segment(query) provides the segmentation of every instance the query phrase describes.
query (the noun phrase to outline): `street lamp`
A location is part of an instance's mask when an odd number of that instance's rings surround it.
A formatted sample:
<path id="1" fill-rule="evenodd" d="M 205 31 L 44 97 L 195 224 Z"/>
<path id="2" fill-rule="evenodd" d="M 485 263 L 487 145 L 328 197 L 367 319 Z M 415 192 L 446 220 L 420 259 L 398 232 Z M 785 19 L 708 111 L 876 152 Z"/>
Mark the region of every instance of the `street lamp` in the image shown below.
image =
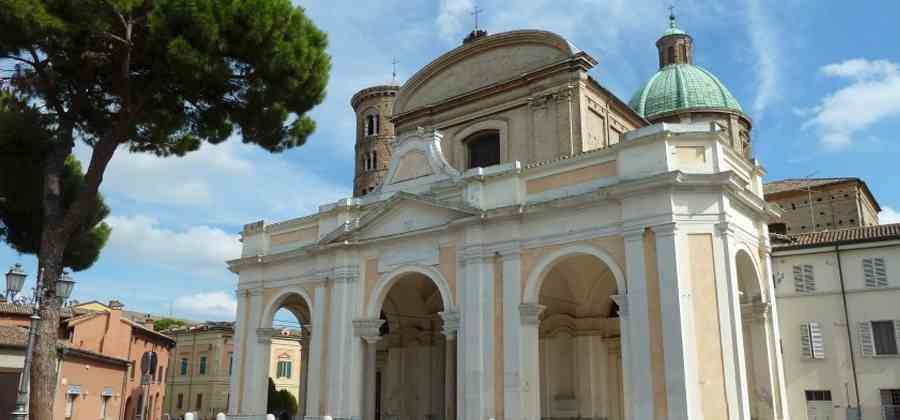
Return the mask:
<path id="1" fill-rule="evenodd" d="M 27 276 L 19 263 L 13 265 L 6 274 L 6 282 L 7 300 L 11 302 L 16 294 L 18 294 L 22 289 Z"/>
<path id="2" fill-rule="evenodd" d="M 20 380 L 15 410 L 11 413 L 14 420 L 26 420 L 29 414 L 27 409 L 30 373 L 38 327 L 40 320 L 39 312 L 44 292 L 43 275 L 44 271 L 41 267 L 34 290 L 34 296 L 32 302 L 32 313 L 24 364 Z M 68 273 L 62 272 L 55 283 L 56 296 L 64 302 L 70 297 L 75 283 Z M 22 289 L 26 275 L 18 263 L 7 272 L 7 288 L 18 293 Z"/>

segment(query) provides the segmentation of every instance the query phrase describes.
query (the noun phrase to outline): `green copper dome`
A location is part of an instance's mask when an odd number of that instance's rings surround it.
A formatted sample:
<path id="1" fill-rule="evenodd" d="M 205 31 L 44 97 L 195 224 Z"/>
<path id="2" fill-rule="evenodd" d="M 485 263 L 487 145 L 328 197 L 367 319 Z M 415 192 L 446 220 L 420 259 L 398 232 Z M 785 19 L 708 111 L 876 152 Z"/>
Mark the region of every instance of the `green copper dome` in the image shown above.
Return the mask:
<path id="1" fill-rule="evenodd" d="M 692 64 L 668 64 L 651 77 L 648 82 L 635 93 L 629 102 L 629 106 L 640 115 L 647 118 L 675 111 L 699 108 L 714 108 L 731 110 L 743 113 L 742 108 L 734 97 L 718 78 L 706 70 Z"/>

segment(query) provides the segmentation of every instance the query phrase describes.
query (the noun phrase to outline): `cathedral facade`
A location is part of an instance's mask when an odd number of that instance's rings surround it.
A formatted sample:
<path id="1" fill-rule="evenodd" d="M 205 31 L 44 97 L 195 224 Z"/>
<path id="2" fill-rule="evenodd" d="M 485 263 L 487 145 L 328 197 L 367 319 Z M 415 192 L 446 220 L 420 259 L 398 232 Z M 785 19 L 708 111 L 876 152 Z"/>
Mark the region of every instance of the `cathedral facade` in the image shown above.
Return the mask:
<path id="1" fill-rule="evenodd" d="M 672 21 L 658 42 L 660 69 L 626 104 L 586 73 L 598 62 L 556 34 L 534 30 L 471 35 L 464 44 L 432 61 L 401 86 L 377 86 L 362 90 L 351 100 L 358 119 L 354 197 L 321 206 L 317 214 L 275 223 L 257 222 L 244 226 L 242 256 L 228 265 L 239 276 L 237 325 L 229 415 L 260 419 L 266 408 L 266 384 L 275 312 L 289 309 L 303 325 L 304 350 L 300 378 L 300 415 L 309 418 L 381 420 L 594 419 L 787 419 L 766 222 L 777 213 L 763 201 L 762 168 L 750 155 L 751 122 L 722 83 L 708 71 L 693 64 L 693 39 Z"/>

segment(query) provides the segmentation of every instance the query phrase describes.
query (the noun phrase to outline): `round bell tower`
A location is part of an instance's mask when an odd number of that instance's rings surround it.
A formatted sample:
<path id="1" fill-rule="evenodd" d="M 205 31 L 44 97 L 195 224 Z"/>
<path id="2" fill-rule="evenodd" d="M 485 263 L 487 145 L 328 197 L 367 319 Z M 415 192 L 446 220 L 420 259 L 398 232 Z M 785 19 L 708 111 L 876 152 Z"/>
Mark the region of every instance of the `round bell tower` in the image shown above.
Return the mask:
<path id="1" fill-rule="evenodd" d="M 357 117 L 356 132 L 355 158 L 354 197 L 363 196 L 376 189 L 381 183 L 388 169 L 391 153 L 391 144 L 395 136 L 394 126 L 390 121 L 393 111 L 393 105 L 400 87 L 395 85 L 380 85 L 363 89 L 355 94 L 350 101 Z"/>

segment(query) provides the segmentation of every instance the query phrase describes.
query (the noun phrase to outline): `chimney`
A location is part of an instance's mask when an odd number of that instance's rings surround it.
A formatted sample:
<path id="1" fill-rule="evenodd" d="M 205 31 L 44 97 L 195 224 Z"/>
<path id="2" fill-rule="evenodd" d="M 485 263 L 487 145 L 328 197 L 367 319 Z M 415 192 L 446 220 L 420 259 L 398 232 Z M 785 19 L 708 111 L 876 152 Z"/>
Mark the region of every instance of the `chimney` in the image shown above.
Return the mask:
<path id="1" fill-rule="evenodd" d="M 150 314 L 146 314 L 144 319 L 143 322 L 143 326 L 148 329 L 153 330 L 154 330 L 154 325 L 155 321 L 151 318 Z"/>

